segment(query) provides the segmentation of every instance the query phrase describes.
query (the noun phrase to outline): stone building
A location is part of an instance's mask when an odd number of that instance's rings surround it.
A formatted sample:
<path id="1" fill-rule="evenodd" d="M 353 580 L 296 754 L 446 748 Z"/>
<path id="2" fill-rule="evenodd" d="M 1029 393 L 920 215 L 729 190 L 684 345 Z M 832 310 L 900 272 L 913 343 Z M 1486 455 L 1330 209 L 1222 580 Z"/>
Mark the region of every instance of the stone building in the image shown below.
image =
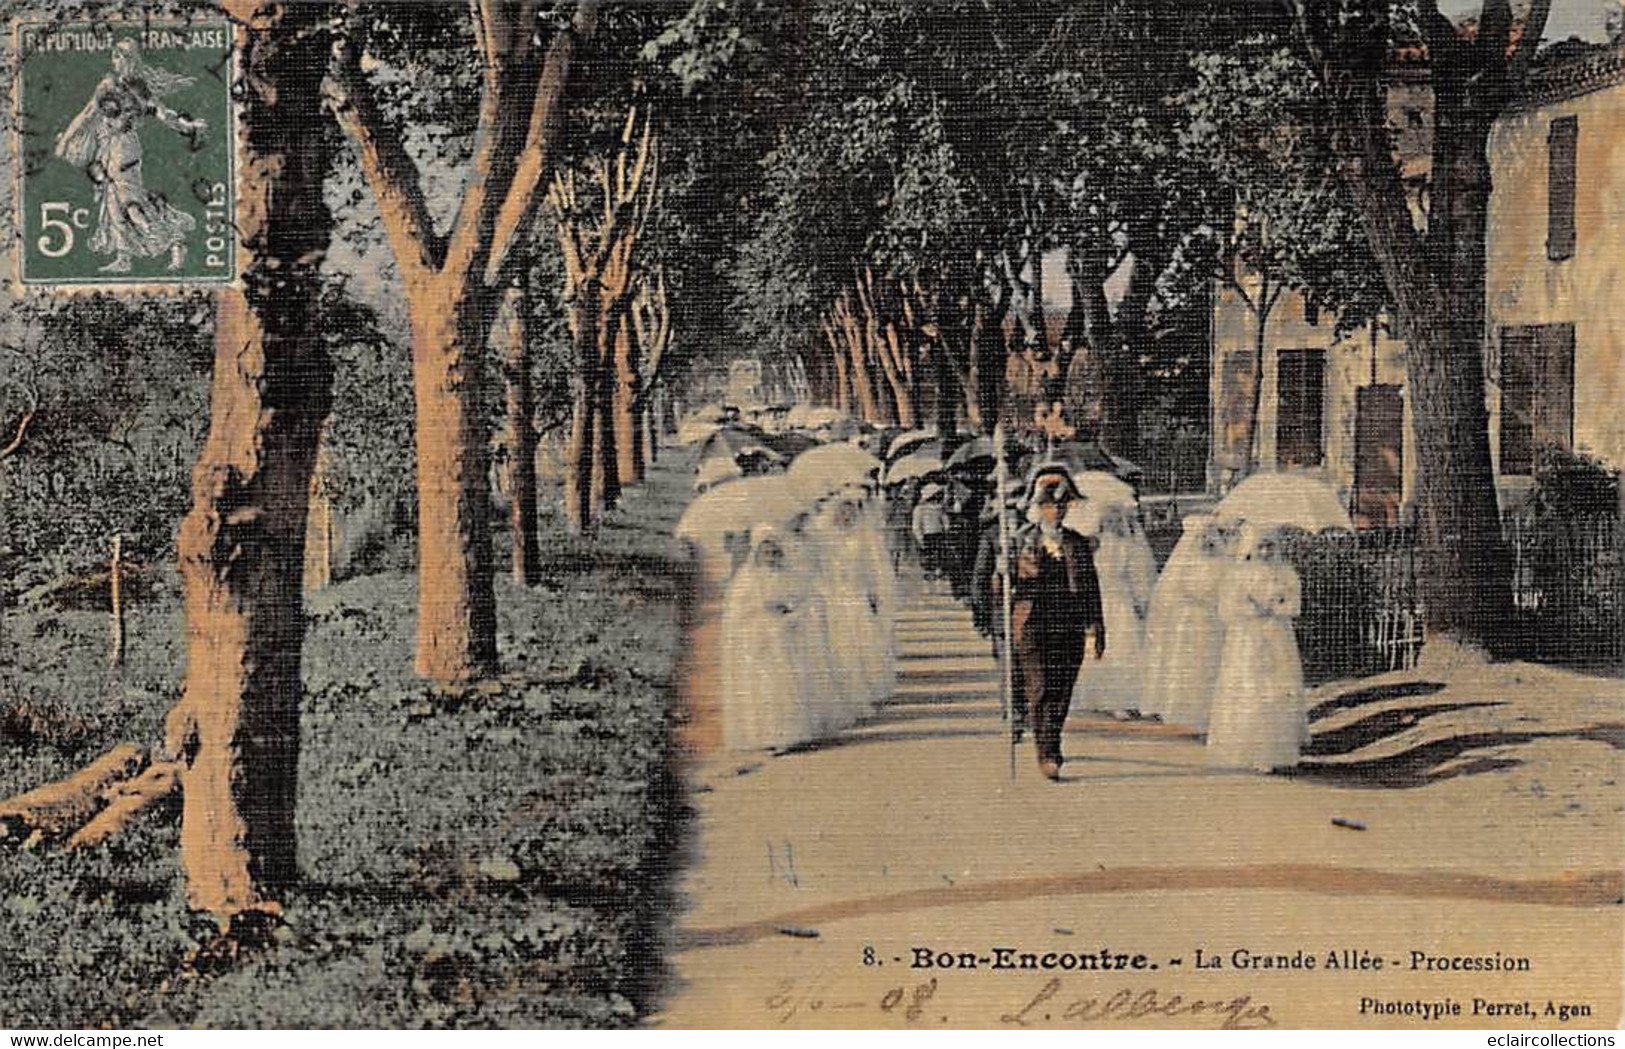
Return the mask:
<path id="1" fill-rule="evenodd" d="M 1592 50 L 1544 71 L 1494 129 L 1490 143 L 1493 177 L 1487 250 L 1487 360 L 1492 452 L 1501 481 L 1509 490 L 1526 481 L 1542 447 L 1555 446 L 1591 454 L 1617 468 L 1625 463 L 1625 45 Z"/>
<path id="2" fill-rule="evenodd" d="M 1625 47 L 1554 48 L 1519 100 L 1496 124 L 1490 142 L 1493 185 L 1487 247 L 1486 391 L 1494 459 L 1505 506 L 1528 490 L 1534 465 L 1545 446 L 1585 452 L 1617 467 L 1625 462 L 1625 319 L 1622 267 L 1625 263 Z M 1233 293 L 1216 291 L 1212 332 L 1210 488 L 1224 490 L 1256 460 L 1258 469 L 1309 472 L 1334 484 L 1360 524 L 1397 524 L 1413 495 L 1416 459 L 1403 342 L 1378 325 L 1337 337 L 1329 320 L 1313 316 L 1300 297 L 1285 293 L 1266 324 L 1258 419 L 1252 449 L 1244 447 L 1252 400 L 1255 318 Z M 1431 110 L 1425 77 L 1401 67 L 1390 90 L 1389 110 L 1403 172 L 1417 202 L 1423 198 L 1428 171 Z"/>

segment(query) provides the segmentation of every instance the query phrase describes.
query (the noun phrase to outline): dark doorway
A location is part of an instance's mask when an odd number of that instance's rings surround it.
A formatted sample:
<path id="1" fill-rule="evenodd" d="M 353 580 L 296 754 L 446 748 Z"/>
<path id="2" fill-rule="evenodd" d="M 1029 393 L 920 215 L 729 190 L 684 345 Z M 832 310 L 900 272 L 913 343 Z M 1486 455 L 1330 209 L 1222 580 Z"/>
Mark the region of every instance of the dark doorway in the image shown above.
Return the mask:
<path id="1" fill-rule="evenodd" d="M 1402 388 L 1394 383 L 1363 386 L 1356 391 L 1356 418 L 1354 475 L 1356 524 L 1363 528 L 1399 525 L 1403 489 L 1403 405 Z"/>

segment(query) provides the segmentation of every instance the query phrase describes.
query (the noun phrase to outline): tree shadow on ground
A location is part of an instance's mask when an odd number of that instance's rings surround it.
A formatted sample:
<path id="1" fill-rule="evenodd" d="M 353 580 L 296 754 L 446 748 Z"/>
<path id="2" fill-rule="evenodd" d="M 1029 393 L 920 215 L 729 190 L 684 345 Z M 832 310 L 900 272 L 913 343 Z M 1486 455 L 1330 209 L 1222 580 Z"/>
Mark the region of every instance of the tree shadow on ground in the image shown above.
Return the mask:
<path id="1" fill-rule="evenodd" d="M 1313 707 L 1308 713 L 1309 721 L 1324 719 L 1337 711 L 1389 700 L 1432 695 L 1444 690 L 1447 686 L 1442 682 L 1414 681 L 1354 690 L 1340 694 Z"/>
<path id="2" fill-rule="evenodd" d="M 890 730 L 866 731 L 860 729 L 856 734 L 806 742 L 779 750 L 776 755 L 781 757 L 827 751 L 862 745 L 924 741 L 936 739 L 963 738 L 993 738 L 1003 734 L 998 730 L 975 730 L 943 729 L 927 731 Z"/>
<path id="3" fill-rule="evenodd" d="M 1382 711 L 1335 730 L 1317 733 L 1301 753 L 1306 757 L 1326 757 L 1348 754 L 1413 727 L 1425 719 L 1442 713 L 1505 705 L 1497 702 L 1466 702 L 1462 703 L 1442 703 Z"/>
<path id="4" fill-rule="evenodd" d="M 631 592 L 646 600 L 663 603 L 675 603 L 689 592 L 693 585 L 688 566 L 667 557 L 627 552 L 599 551 L 588 555 L 571 551 L 544 561 L 539 569 L 545 586 L 547 582 L 558 583 L 578 576 L 603 575 L 611 577 L 616 588 Z"/>
<path id="5" fill-rule="evenodd" d="M 1625 726 L 1598 725 L 1586 728 L 1551 732 L 1490 732 L 1470 733 L 1424 743 L 1399 753 L 1369 760 L 1337 763 L 1306 761 L 1282 774 L 1328 784 L 1359 788 L 1410 789 L 1462 776 L 1503 770 L 1523 764 L 1520 759 L 1503 755 L 1479 755 L 1460 761 L 1455 760 L 1471 751 L 1515 746 L 1541 739 L 1574 739 L 1606 743 L 1618 749 L 1625 749 Z"/>
<path id="6" fill-rule="evenodd" d="M 1208 769 L 1200 766 L 1186 766 L 1163 771 L 1129 772 L 1105 772 L 1094 774 L 1081 771 L 1088 766 L 1090 759 L 1086 756 L 1069 758 L 1057 782 L 1061 785 L 1084 782 L 1095 783 L 1114 781 L 1126 782 L 1176 778 L 1205 778 L 1235 774 L 1233 770 Z M 1024 766 L 1029 762 L 1020 762 Z"/>

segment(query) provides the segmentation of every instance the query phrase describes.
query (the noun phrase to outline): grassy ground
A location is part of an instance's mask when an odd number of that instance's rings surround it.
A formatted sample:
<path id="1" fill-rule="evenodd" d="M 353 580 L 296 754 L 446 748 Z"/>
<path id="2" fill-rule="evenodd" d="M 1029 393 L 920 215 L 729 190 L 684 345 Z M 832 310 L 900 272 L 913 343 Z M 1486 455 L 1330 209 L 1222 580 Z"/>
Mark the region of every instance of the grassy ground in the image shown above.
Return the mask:
<path id="1" fill-rule="evenodd" d="M 118 1026 L 391 1027 L 629 1026 L 635 1023 L 657 979 L 679 802 L 670 711 L 682 581 L 668 531 L 686 490 L 686 471 L 659 471 L 627 500 L 594 543 L 572 540 L 556 521 L 544 521 L 545 582 L 529 591 L 498 581 L 503 677 L 468 691 L 437 690 L 410 676 L 415 581 L 409 573 L 386 572 L 335 584 L 309 602 L 299 808 L 300 859 L 306 882 L 287 902 L 287 923 L 269 947 L 223 957 L 212 922 L 187 913 L 177 861 L 176 807 L 146 815 L 129 834 L 72 857 L 50 849 L 0 852 L 0 1027 Z M 5 636 L 17 646 L 0 675 L 0 793 L 9 795 L 66 773 L 123 739 L 153 745 L 182 679 L 181 621 L 172 594 L 132 614 L 128 663 L 116 674 L 104 668 L 106 618 L 82 611 L 12 618 Z"/>

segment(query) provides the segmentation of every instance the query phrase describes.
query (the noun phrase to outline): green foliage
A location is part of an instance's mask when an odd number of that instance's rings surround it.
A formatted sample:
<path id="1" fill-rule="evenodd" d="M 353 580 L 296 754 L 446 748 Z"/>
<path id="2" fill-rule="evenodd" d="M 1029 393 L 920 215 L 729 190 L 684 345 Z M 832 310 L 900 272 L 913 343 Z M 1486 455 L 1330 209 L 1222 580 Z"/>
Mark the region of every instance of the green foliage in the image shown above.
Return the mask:
<path id="1" fill-rule="evenodd" d="M 793 121 L 777 106 L 756 115 L 776 131 L 760 162 L 764 175 L 761 192 L 751 198 L 757 221 L 754 232 L 740 247 L 732 278 L 740 322 L 758 348 L 781 352 L 805 344 L 816 332 L 816 315 L 865 264 L 900 275 L 930 278 L 951 269 L 963 277 L 972 271 L 984 215 L 985 183 L 1005 177 L 1006 168 L 984 169 L 967 163 L 966 138 L 992 133 L 991 124 L 965 124 L 938 60 L 941 50 L 965 44 L 968 33 L 936 40 L 932 30 L 940 13 L 908 4 L 887 2 L 856 6 L 825 5 L 812 10 L 804 25 L 806 38 L 780 44 L 793 51 L 779 58 L 800 77 Z"/>
<path id="2" fill-rule="evenodd" d="M 1583 453 L 1552 448 L 1543 451 L 1537 464 L 1532 505 L 1538 518 L 1560 520 L 1591 515 L 1614 515 L 1620 512 L 1620 472 L 1595 457 Z"/>
<path id="3" fill-rule="evenodd" d="M 173 809 L 141 817 L 126 833 L 87 853 L 0 850 L 0 981 L 0 1027 L 199 1026 L 212 1028 L 627 1027 L 635 1024 L 671 905 L 666 897 L 679 799 L 673 786 L 668 708 L 679 638 L 676 570 L 665 511 L 690 475 L 682 468 L 654 473 L 662 492 L 592 546 L 551 531 L 543 540 L 553 557 L 543 587 L 500 592 L 499 644 L 508 673 L 497 683 L 464 691 L 437 689 L 413 678 L 410 668 L 414 581 L 409 572 L 374 575 L 326 589 L 310 600 L 298 813 L 303 885 L 285 901 L 287 924 L 268 944 L 219 961 L 212 923 L 187 914 L 177 864 Z M 180 684 L 180 612 L 173 601 L 132 621 L 130 664 L 119 678 L 101 670 L 106 618 L 81 612 L 20 622 L 35 714 L 18 713 L 11 685 L 0 688 L 0 792 L 11 794 L 64 774 L 120 739 L 153 743 Z"/>
<path id="4" fill-rule="evenodd" d="M 759 0 L 696 0 L 687 9 L 644 43 L 639 53 L 644 62 L 661 64 L 685 94 L 693 94 L 716 82 L 726 72 L 756 75 L 766 70 L 770 54 L 766 41 L 776 36 L 783 19 L 776 6 Z"/>
<path id="5" fill-rule="evenodd" d="M 1275 287 L 1302 292 L 1311 308 L 1332 312 L 1339 336 L 1365 324 L 1382 310 L 1388 297 L 1360 215 L 1337 169 L 1326 130 L 1327 115 L 1319 81 L 1289 48 L 1267 37 L 1254 37 L 1227 51 L 1198 54 L 1191 62 L 1197 82 L 1180 97 L 1185 116 L 1179 132 L 1180 153 L 1222 189 L 1221 202 L 1230 205 L 1233 220 L 1216 222 L 1207 235 L 1208 249 L 1221 275 L 1242 293 L 1254 308 L 1273 306 L 1272 296 L 1260 303 L 1256 277 L 1263 276 Z"/>
<path id="6" fill-rule="evenodd" d="M 324 438 L 330 456 L 327 488 L 337 510 L 348 513 L 374 506 L 390 507 L 407 502 L 413 480 L 413 412 L 410 353 L 402 341 L 386 333 L 375 310 L 355 298 L 345 284 L 331 280 L 323 291 L 324 334 L 335 363 L 334 406 Z"/>
<path id="7" fill-rule="evenodd" d="M 127 299 L 97 292 L 56 301 L 43 298 L 24 300 L 16 311 L 18 338 L 0 347 L 0 402 L 11 427 L 25 404 L 37 402 L 37 413 L 17 454 L 5 462 L 5 531 L 0 536 L 0 555 L 12 569 L 3 576 L 14 591 L 106 562 L 110 534 L 123 533 L 129 558 L 150 563 L 170 556 L 176 523 L 188 504 L 190 469 L 207 426 L 207 381 L 212 355 L 213 302 L 207 292 Z"/>

